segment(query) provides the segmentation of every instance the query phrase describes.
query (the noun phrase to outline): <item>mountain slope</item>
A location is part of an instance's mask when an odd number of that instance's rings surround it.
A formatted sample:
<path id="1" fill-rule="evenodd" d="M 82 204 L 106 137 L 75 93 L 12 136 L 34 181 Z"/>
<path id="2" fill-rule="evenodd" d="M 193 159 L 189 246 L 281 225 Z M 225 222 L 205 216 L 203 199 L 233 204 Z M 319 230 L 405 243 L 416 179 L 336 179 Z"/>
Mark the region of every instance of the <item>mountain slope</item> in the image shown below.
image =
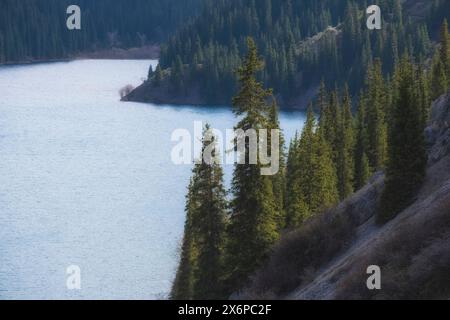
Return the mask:
<path id="1" fill-rule="evenodd" d="M 7 0 L 0 0 L 0 63 L 12 63 L 48 59 L 57 59 L 70 57 L 81 52 L 87 52 L 110 48 L 125 48 L 138 47 L 144 45 L 164 42 L 175 29 L 196 14 L 203 0 L 104 0 L 100 1 L 82 0 L 29 0 L 25 1 Z M 68 30 L 66 26 L 66 20 L 69 16 L 66 12 L 69 5 L 79 5 L 81 12 L 81 30 Z"/>
<path id="2" fill-rule="evenodd" d="M 364 84 L 367 68 L 377 57 L 383 61 L 383 72 L 392 74 L 393 67 L 400 56 L 407 52 L 419 59 L 431 55 L 431 44 L 430 37 L 436 39 L 438 27 L 434 23 L 450 13 L 445 10 L 447 1 L 437 0 L 425 5 L 422 0 L 387 0 L 378 2 L 382 9 L 383 30 L 368 30 L 366 26 L 366 1 L 360 0 L 333 1 L 291 0 L 272 0 L 260 1 L 257 6 L 255 1 L 205 0 L 206 5 L 196 19 L 179 30 L 162 48 L 160 63 L 163 73 L 150 74 L 149 79 L 128 100 L 158 103 L 229 104 L 236 87 L 234 72 L 245 52 L 246 37 L 250 36 L 254 38 L 266 63 L 266 69 L 260 76 L 267 86 L 273 88 L 280 106 L 304 107 L 317 90 L 319 82 L 324 79 L 328 87 L 343 86 L 347 82 L 353 94 L 357 94 Z"/>
<path id="3" fill-rule="evenodd" d="M 412 204 L 389 223 L 380 227 L 375 224 L 374 219 L 383 185 L 383 174 L 379 174 L 364 188 L 336 208 L 289 235 L 278 245 L 268 265 L 256 275 L 252 287 L 245 292 L 244 297 L 252 297 L 297 299 L 450 299 L 450 214 L 450 93 L 434 102 L 432 118 L 426 133 L 429 145 L 429 162 L 426 181 Z M 369 291 L 366 286 L 367 275 L 366 270 L 369 265 L 377 265 L 381 267 L 382 290 Z"/>

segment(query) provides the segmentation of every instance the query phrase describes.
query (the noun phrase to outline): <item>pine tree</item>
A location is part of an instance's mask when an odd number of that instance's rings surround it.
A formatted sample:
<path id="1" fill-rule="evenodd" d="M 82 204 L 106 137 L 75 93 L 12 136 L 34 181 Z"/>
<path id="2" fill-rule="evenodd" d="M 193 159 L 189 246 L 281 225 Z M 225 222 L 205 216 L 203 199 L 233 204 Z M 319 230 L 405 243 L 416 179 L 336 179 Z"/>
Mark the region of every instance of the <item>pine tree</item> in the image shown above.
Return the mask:
<path id="1" fill-rule="evenodd" d="M 332 149 L 320 130 L 317 133 L 315 151 L 315 158 L 313 172 L 314 172 L 313 185 L 309 207 L 311 211 L 316 214 L 322 211 L 330 208 L 337 204 L 339 199 L 339 193 L 337 187 L 337 183 L 336 168 L 333 159 L 333 154 Z"/>
<path id="2" fill-rule="evenodd" d="M 220 165 L 215 138 L 207 124 L 203 135 L 201 161 L 195 164 L 187 198 L 186 209 L 187 217 L 185 228 L 180 262 L 171 295 L 171 299 L 213 299 L 224 298 L 222 283 L 223 255 L 227 204 L 226 199 L 226 194 L 223 184 L 223 173 Z"/>
<path id="3" fill-rule="evenodd" d="M 398 88 L 398 93 L 396 97 L 392 117 L 392 122 L 390 126 L 389 141 L 389 159 L 386 171 L 385 188 L 382 195 L 381 204 L 377 218 L 378 223 L 383 223 L 391 219 L 402 210 L 410 203 L 421 185 L 425 176 L 426 163 L 427 161 L 424 134 L 424 126 L 422 108 L 416 88 L 417 78 L 417 73 L 414 65 L 410 62 L 408 57 L 404 57 L 396 71 L 399 79 Z"/>
<path id="4" fill-rule="evenodd" d="M 158 64 L 155 71 L 152 84 L 153 86 L 158 87 L 160 86 L 163 79 L 163 72 L 161 66 Z"/>
<path id="5" fill-rule="evenodd" d="M 192 299 L 193 295 L 193 279 L 195 255 L 195 249 L 193 243 L 193 228 L 192 230 L 193 216 L 194 212 L 192 199 L 193 193 L 193 181 L 191 180 L 186 198 L 186 205 L 185 209 L 186 215 L 186 219 L 180 256 L 180 260 L 174 282 L 171 289 L 170 298 L 173 300 L 185 300 Z"/>
<path id="6" fill-rule="evenodd" d="M 450 78 L 450 39 L 449 28 L 447 19 L 444 19 L 444 21 L 441 27 L 440 32 L 440 45 L 441 43 L 440 52 L 440 58 L 444 66 L 447 80 L 447 82 Z"/>
<path id="7" fill-rule="evenodd" d="M 329 94 L 328 102 L 327 104 L 322 101 L 321 97 L 319 101 L 321 105 L 321 112 L 319 124 L 319 127 L 323 136 L 323 137 L 331 148 L 333 160 L 336 164 L 338 153 L 338 125 L 341 121 L 341 116 L 339 100 L 339 94 L 337 88 Z"/>
<path id="8" fill-rule="evenodd" d="M 433 99 L 435 99 L 446 92 L 448 87 L 448 80 L 446 75 L 445 66 L 441 59 L 440 55 L 436 54 L 433 60 L 431 75 L 431 86 L 433 94 Z"/>
<path id="9" fill-rule="evenodd" d="M 227 263 L 228 271 L 227 282 L 229 290 L 237 290 L 245 286 L 251 273 L 255 271 L 267 258 L 272 246 L 279 236 L 278 231 L 277 219 L 278 213 L 276 212 L 277 204 L 273 192 L 272 177 L 261 175 L 261 163 L 258 158 L 257 164 L 249 164 L 250 145 L 245 137 L 237 137 L 237 143 L 244 143 L 245 149 L 240 156 L 246 159 L 245 164 L 237 164 L 234 171 L 232 185 L 233 198 L 231 203 L 232 213 L 227 231 Z M 268 121 L 268 115 L 270 108 L 266 101 L 272 94 L 270 90 L 264 89 L 262 83 L 257 81 L 256 74 L 263 69 L 263 62 L 259 59 L 255 43 L 250 37 L 247 42 L 248 52 L 238 72 L 240 87 L 238 94 L 233 98 L 233 109 L 235 114 L 243 119 L 237 124 L 237 129 L 241 129 L 245 132 L 251 129 L 265 129 L 269 126 Z"/>
<path id="10" fill-rule="evenodd" d="M 217 144 L 214 136 L 207 124 L 204 134 L 202 151 L 203 161 L 195 166 L 193 171 L 192 200 L 195 206 L 193 229 L 196 248 L 198 252 L 194 276 L 193 295 L 193 299 L 213 299 L 224 298 L 223 294 L 221 274 L 223 265 L 223 254 L 225 230 L 225 222 L 227 206 L 226 198 L 226 194 L 223 183 L 223 174 L 217 149 Z"/>
<path id="11" fill-rule="evenodd" d="M 171 74 L 170 78 L 172 86 L 173 92 L 176 94 L 184 94 L 184 92 L 185 88 L 183 79 L 184 77 L 184 66 L 180 57 L 181 56 L 177 56 L 177 58 L 171 69 Z"/>
<path id="12" fill-rule="evenodd" d="M 352 109 L 352 104 L 350 94 L 347 85 L 345 87 L 343 101 L 343 106 L 341 110 L 342 114 L 339 120 L 337 133 L 338 135 L 337 165 L 338 186 L 339 196 L 341 200 L 343 200 L 353 193 L 354 173 L 354 163 L 353 159 L 354 149 L 354 128 L 353 117 L 351 107 Z"/>
<path id="13" fill-rule="evenodd" d="M 267 130 L 273 130 L 271 129 L 279 130 L 279 149 L 277 154 L 269 156 L 274 156 L 279 158 L 279 172 L 272 176 L 273 192 L 277 206 L 276 212 L 278 213 L 277 221 L 279 232 L 285 227 L 286 219 L 286 214 L 284 204 L 285 204 L 286 190 L 286 158 L 284 146 L 285 144 L 284 136 L 281 130 L 279 120 L 278 111 L 278 107 L 276 102 L 274 98 L 273 99 L 269 113 L 269 122 L 270 126 Z M 269 150 L 271 147 L 271 132 L 268 132 L 269 137 L 268 146 Z"/>
<path id="14" fill-rule="evenodd" d="M 381 62 L 378 58 L 371 69 L 369 69 L 367 83 L 368 88 L 366 97 L 367 127 L 368 144 L 367 155 L 371 166 L 374 170 L 378 170 L 384 168 L 387 155 L 387 127 L 385 110 L 386 106 L 386 90 L 382 73 L 382 66 Z"/>
<path id="15" fill-rule="evenodd" d="M 289 153 L 287 177 L 288 189 L 286 209 L 287 215 L 287 227 L 292 229 L 300 226 L 310 217 L 320 213 L 336 204 L 339 199 L 339 195 L 337 187 L 337 182 L 336 169 L 333 159 L 331 147 L 325 138 L 321 129 L 317 128 L 312 106 L 311 104 L 308 109 L 307 118 L 300 139 L 296 138 L 291 144 Z"/>
<path id="16" fill-rule="evenodd" d="M 440 46 L 439 50 L 435 53 L 431 70 L 431 84 L 432 98 L 434 99 L 438 98 L 442 94 L 446 93 L 450 85 L 450 35 L 448 29 L 448 23 L 446 19 L 445 19 L 441 27 L 440 32 Z"/>
<path id="17" fill-rule="evenodd" d="M 370 177 L 370 167 L 369 162 L 366 151 L 367 149 L 367 137 L 366 120 L 365 103 L 365 99 L 363 94 L 361 91 L 359 106 L 357 116 L 356 135 L 355 154 L 355 190 L 359 190 L 366 184 Z"/>
<path id="18" fill-rule="evenodd" d="M 428 72 L 424 71 L 422 64 L 417 69 L 417 78 L 418 78 L 416 91 L 418 95 L 420 106 L 422 113 L 422 118 L 423 126 L 425 127 L 429 119 L 431 108 L 431 96 L 429 78 L 427 73 Z"/>
<path id="19" fill-rule="evenodd" d="M 298 227 L 312 214 L 309 209 L 309 205 L 314 197 L 314 167 L 316 162 L 316 153 L 315 118 L 311 105 L 308 109 L 306 122 L 299 140 L 297 138 L 291 145 L 289 157 L 289 168 L 287 180 L 288 184 L 287 187 L 289 191 L 287 197 L 287 227 L 292 228 Z"/>

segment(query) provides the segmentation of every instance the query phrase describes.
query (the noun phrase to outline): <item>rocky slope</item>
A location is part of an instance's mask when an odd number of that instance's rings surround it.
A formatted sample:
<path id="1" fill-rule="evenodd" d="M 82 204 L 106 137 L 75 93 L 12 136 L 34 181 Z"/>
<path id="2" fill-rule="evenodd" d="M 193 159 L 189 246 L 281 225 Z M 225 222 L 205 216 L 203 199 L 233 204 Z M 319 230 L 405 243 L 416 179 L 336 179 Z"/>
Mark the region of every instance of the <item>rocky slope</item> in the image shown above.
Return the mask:
<path id="1" fill-rule="evenodd" d="M 383 173 L 377 174 L 366 187 L 331 211 L 311 222 L 299 230 L 289 235 L 278 245 L 268 265 L 256 275 L 252 287 L 243 295 L 248 298 L 323 299 L 450 299 L 450 92 L 434 102 L 431 120 L 426 132 L 429 149 L 429 163 L 426 180 L 417 197 L 413 203 L 388 224 L 380 227 L 375 224 L 374 219 L 383 185 Z M 367 269 L 371 264 L 380 266 L 382 274 L 382 290 L 367 290 Z"/>

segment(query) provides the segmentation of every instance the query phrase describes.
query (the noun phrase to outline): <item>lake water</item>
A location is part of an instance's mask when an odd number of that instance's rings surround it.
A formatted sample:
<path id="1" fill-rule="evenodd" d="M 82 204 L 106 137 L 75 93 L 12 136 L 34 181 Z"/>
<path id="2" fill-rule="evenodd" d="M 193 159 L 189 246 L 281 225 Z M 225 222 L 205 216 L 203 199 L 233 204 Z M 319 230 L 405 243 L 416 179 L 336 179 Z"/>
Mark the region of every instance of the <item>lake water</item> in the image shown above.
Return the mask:
<path id="1" fill-rule="evenodd" d="M 174 143 L 169 139 L 176 128 L 185 128 L 193 132 L 194 121 L 208 121 L 213 127 L 221 129 L 233 128 L 236 120 L 228 108 L 157 106 L 150 104 L 124 103 L 119 101 L 119 89 L 127 84 L 138 85 L 146 75 L 150 64 L 156 65 L 157 61 L 84 60 L 73 62 L 0 67 L 0 299 L 166 299 L 175 274 L 185 218 L 184 209 L 185 195 L 191 172 L 191 166 L 179 166 L 172 164 L 170 156 Z M 303 125 L 304 115 L 299 112 L 281 113 L 280 119 L 288 141 Z M 72 265 L 79 266 L 81 271 L 81 290 L 68 290 L 66 269 Z M 226 166 L 225 171 L 228 182 L 232 171 L 232 166 Z"/>

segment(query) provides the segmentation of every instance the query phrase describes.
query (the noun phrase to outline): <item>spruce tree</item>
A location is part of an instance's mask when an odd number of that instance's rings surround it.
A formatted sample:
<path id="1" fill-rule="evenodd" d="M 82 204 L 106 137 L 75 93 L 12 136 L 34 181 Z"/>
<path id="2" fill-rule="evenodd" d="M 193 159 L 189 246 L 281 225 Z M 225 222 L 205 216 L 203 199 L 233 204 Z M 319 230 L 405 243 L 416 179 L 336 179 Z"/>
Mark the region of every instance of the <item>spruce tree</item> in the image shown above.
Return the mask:
<path id="1" fill-rule="evenodd" d="M 384 168 L 387 155 L 387 127 L 385 111 L 386 105 L 386 90 L 382 73 L 382 65 L 380 60 L 376 59 L 373 67 L 369 69 L 367 81 L 367 94 L 366 98 L 367 126 L 368 146 L 367 155 L 371 166 L 374 170 L 378 170 Z"/>
<path id="2" fill-rule="evenodd" d="M 223 184 L 223 174 L 220 162 L 215 139 L 207 124 L 203 135 L 201 159 L 195 164 L 187 197 L 186 210 L 187 217 L 186 221 L 180 262 L 171 295 L 171 299 L 217 299 L 225 297 L 222 284 L 223 268 L 223 255 L 225 236 L 225 225 L 227 210 L 226 194 Z"/>
<path id="3" fill-rule="evenodd" d="M 385 188 L 382 195 L 381 204 L 377 218 L 378 223 L 383 223 L 391 219 L 408 205 L 413 199 L 424 179 L 427 160 L 424 135 L 424 128 L 423 115 L 421 105 L 416 88 L 417 74 L 415 67 L 405 55 L 396 71 L 399 79 L 398 90 L 393 109 L 389 135 L 389 158 L 386 171 L 385 184 Z"/>
<path id="4" fill-rule="evenodd" d="M 274 97 L 273 99 L 269 113 L 269 122 L 270 126 L 268 129 L 268 134 L 269 138 L 268 145 L 269 151 L 271 147 L 271 129 L 279 130 L 279 148 L 278 153 L 274 155 L 270 154 L 270 156 L 275 156 L 279 158 L 279 171 L 274 175 L 272 177 L 273 192 L 277 206 L 276 212 L 278 213 L 277 221 L 279 232 L 285 227 L 286 219 L 285 205 L 286 189 L 286 166 L 285 143 L 284 136 L 281 130 L 280 126 L 278 113 L 279 113 L 277 104 Z"/>
<path id="5" fill-rule="evenodd" d="M 441 27 L 440 32 L 440 58 L 444 66 L 447 80 L 447 82 L 450 78 L 450 39 L 449 28 L 447 19 L 444 19 L 444 21 Z"/>
<path id="6" fill-rule="evenodd" d="M 299 143 L 298 132 L 296 132 L 295 137 L 291 141 L 289 146 L 286 169 L 286 184 L 285 188 L 286 192 L 285 201 L 285 211 L 286 219 L 285 224 L 286 228 L 290 229 L 296 227 L 297 223 L 296 218 L 296 214 L 299 210 L 295 207 L 295 203 L 298 199 L 302 200 L 302 195 L 300 190 L 296 173 L 298 169 L 298 145 Z"/>
<path id="7" fill-rule="evenodd" d="M 298 227 L 312 214 L 309 209 L 309 205 L 312 201 L 314 192 L 313 188 L 314 184 L 314 166 L 316 162 L 315 122 L 315 118 L 311 105 L 308 109 L 306 122 L 302 132 L 300 140 L 296 139 L 291 145 L 289 157 L 289 168 L 287 180 L 288 197 L 287 210 L 287 227 L 292 228 Z"/>
<path id="8" fill-rule="evenodd" d="M 435 99 L 446 92 L 448 87 L 448 81 L 447 77 L 444 63 L 443 63 L 439 54 L 436 54 L 434 58 L 431 73 L 431 86 L 433 94 L 433 99 Z"/>
<path id="9" fill-rule="evenodd" d="M 154 73 L 152 84 L 154 87 L 158 87 L 160 86 L 163 79 L 163 72 L 161 66 L 158 64 Z"/>
<path id="10" fill-rule="evenodd" d="M 341 111 L 342 114 L 339 118 L 338 128 L 337 132 L 338 136 L 337 161 L 338 190 L 340 199 L 343 200 L 353 193 L 354 179 L 354 162 L 353 158 L 354 150 L 354 128 L 353 117 L 351 107 L 352 109 L 352 104 L 350 94 L 346 84 L 344 92 L 343 103 Z"/>
<path id="11" fill-rule="evenodd" d="M 248 160 L 250 148 L 248 141 L 243 137 L 237 137 L 237 143 L 243 143 L 245 147 L 242 156 L 246 164 L 236 164 L 233 176 L 232 185 L 233 198 L 231 204 L 232 212 L 229 225 L 227 229 L 226 264 L 228 268 L 227 283 L 229 292 L 243 288 L 246 284 L 249 277 L 267 258 L 272 246 L 279 237 L 277 221 L 277 204 L 273 192 L 272 177 L 260 174 L 262 166 L 259 158 L 256 164 L 250 164 Z M 245 131 L 252 129 L 258 130 L 270 128 L 269 119 L 270 105 L 267 104 L 267 100 L 272 94 L 271 90 L 264 89 L 262 83 L 256 79 L 257 73 L 263 69 L 263 63 L 258 56 L 256 45 L 250 37 L 247 41 L 248 51 L 242 65 L 238 70 L 238 78 L 240 86 L 239 92 L 233 99 L 233 108 L 235 115 L 242 118 L 236 128 Z"/>
<path id="12" fill-rule="evenodd" d="M 337 183 L 336 168 L 333 159 L 333 154 L 332 149 L 320 129 L 317 132 L 315 147 L 315 158 L 313 170 L 314 175 L 313 180 L 313 185 L 311 195 L 311 199 L 308 204 L 311 211 L 315 214 L 330 208 L 337 204 L 339 199 L 339 193 L 337 187 Z"/>
<path id="13" fill-rule="evenodd" d="M 193 180 L 191 179 L 186 198 L 186 207 L 185 205 L 186 218 L 180 256 L 180 260 L 173 285 L 171 290 L 170 297 L 173 300 L 185 300 L 192 299 L 193 295 L 193 284 L 195 256 L 195 249 L 193 243 L 193 231 L 192 227 L 194 211 L 192 198 L 193 194 Z"/>
<path id="14" fill-rule="evenodd" d="M 354 155 L 355 157 L 355 178 L 354 176 L 355 183 L 354 190 L 359 190 L 366 184 L 370 177 L 370 168 L 369 161 L 367 155 L 367 137 L 366 120 L 365 103 L 365 99 L 363 94 L 361 91 L 359 105 L 357 116 L 356 131 L 356 138 Z"/>
<path id="15" fill-rule="evenodd" d="M 196 265 L 194 276 L 193 295 L 193 299 L 213 299 L 224 298 L 223 294 L 222 281 L 223 256 L 225 229 L 225 222 L 227 210 L 226 194 L 223 183 L 223 173 L 217 148 L 216 138 L 212 133 L 209 126 L 207 124 L 204 134 L 202 152 L 203 157 L 202 162 L 196 165 L 193 171 L 194 176 L 193 180 L 191 201 L 194 202 L 194 216 L 193 229 L 195 244 L 197 252 Z"/>
<path id="16" fill-rule="evenodd" d="M 416 82 L 417 88 L 416 86 L 416 91 L 418 95 L 418 103 L 420 103 L 420 107 L 422 112 L 422 118 L 423 126 L 425 127 L 429 119 L 430 114 L 431 110 L 431 96 L 429 78 L 427 72 L 423 68 L 422 63 L 417 69 L 417 77 L 418 81 Z"/>
<path id="17" fill-rule="evenodd" d="M 287 212 L 287 224 L 288 228 L 296 228 L 300 226 L 309 218 L 335 205 L 338 201 L 339 197 L 336 169 L 334 162 L 331 148 L 323 133 L 322 129 L 317 127 L 314 113 L 311 104 L 308 109 L 307 118 L 300 139 L 295 139 L 291 144 L 289 155 L 287 177 L 288 189 L 286 210 Z"/>
<path id="18" fill-rule="evenodd" d="M 302 222 L 312 213 L 310 209 L 312 206 L 316 209 L 314 205 L 316 198 L 316 194 L 317 190 L 315 188 L 317 180 L 315 181 L 317 173 L 317 146 L 316 124 L 315 115 L 311 104 L 308 109 L 306 122 L 299 142 L 297 154 L 298 169 L 296 175 L 300 189 L 302 193 L 302 199 L 304 199 L 308 209 L 306 212 L 298 212 L 297 214 L 302 219 L 296 219 L 300 222 Z"/>
<path id="19" fill-rule="evenodd" d="M 329 93 L 328 104 L 322 102 L 321 108 L 321 112 L 319 124 L 320 129 L 324 139 L 326 140 L 331 149 L 333 160 L 336 164 L 338 153 L 338 146 L 339 142 L 338 131 L 338 125 L 341 121 L 341 116 L 339 98 L 339 94 L 337 88 L 333 91 Z"/>

